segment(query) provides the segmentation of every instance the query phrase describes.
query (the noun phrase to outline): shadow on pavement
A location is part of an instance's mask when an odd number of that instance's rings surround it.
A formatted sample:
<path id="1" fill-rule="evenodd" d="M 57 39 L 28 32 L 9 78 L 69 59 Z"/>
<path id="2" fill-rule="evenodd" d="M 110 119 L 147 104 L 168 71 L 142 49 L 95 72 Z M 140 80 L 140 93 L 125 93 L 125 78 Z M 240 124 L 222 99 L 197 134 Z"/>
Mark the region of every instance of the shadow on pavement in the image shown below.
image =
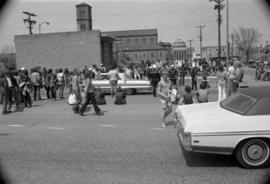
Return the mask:
<path id="1" fill-rule="evenodd" d="M 189 167 L 240 167 L 234 155 L 225 155 L 215 154 L 201 153 L 197 153 L 193 152 L 185 151 L 181 144 L 179 142 L 180 148 L 181 150 L 185 159 L 186 163 Z"/>
<path id="2" fill-rule="evenodd" d="M 222 155 L 214 154 L 198 153 L 182 151 L 185 159 L 188 166 L 193 167 L 238 167 L 240 166 L 237 161 L 233 155 Z"/>
<path id="3" fill-rule="evenodd" d="M 45 105 L 39 104 L 34 104 L 33 103 L 32 108 L 34 107 L 38 107 L 43 106 Z"/>
<path id="4" fill-rule="evenodd" d="M 4 168 L 2 163 L 1 162 L 0 160 L 0 183 L 3 184 L 11 184 L 9 177 L 5 169 Z"/>

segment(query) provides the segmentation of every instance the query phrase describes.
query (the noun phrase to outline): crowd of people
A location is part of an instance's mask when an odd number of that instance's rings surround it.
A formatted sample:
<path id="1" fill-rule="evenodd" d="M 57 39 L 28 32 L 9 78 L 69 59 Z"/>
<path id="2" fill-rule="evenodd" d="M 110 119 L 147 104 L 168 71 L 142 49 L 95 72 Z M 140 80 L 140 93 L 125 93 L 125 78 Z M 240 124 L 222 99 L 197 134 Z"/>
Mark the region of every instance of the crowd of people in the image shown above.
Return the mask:
<path id="1" fill-rule="evenodd" d="M 92 79 L 98 80 L 102 79 L 101 74 L 107 72 L 111 73 L 116 70 L 112 70 L 108 71 L 102 64 L 100 66 L 94 65 L 90 68 L 86 66 L 80 70 L 76 69 L 69 71 L 67 68 L 63 69 L 51 69 L 36 67 L 32 68 L 29 70 L 23 67 L 18 70 L 12 71 L 8 70 L 0 72 L 0 102 L 3 106 L 2 114 L 7 114 L 14 112 L 21 111 L 25 108 L 32 108 L 33 101 L 42 100 L 41 93 L 45 93 L 47 99 L 50 99 L 54 101 L 58 99 L 64 99 L 64 95 L 68 93 L 65 97 L 69 97 L 70 94 L 75 94 L 76 98 L 76 104 L 74 104 L 73 111 L 81 115 L 83 115 L 87 105 L 91 102 L 92 103 L 97 114 L 101 115 L 102 113 L 97 104 L 106 104 L 104 93 L 102 92 L 100 88 L 95 87 L 92 83 Z M 115 96 L 116 94 L 115 104 L 121 104 L 122 102 L 118 99 L 121 95 L 125 97 L 124 91 L 116 85 L 119 78 L 119 76 L 115 78 L 115 82 L 113 86 Z M 13 111 L 13 105 L 15 108 Z"/>
<path id="2" fill-rule="evenodd" d="M 172 111 L 172 104 L 175 103 L 181 105 L 186 105 L 196 103 L 204 103 L 208 102 L 209 91 L 207 89 L 209 85 L 207 78 L 208 74 L 206 68 L 202 67 L 202 70 L 195 65 L 191 68 L 190 74 L 191 78 L 191 84 L 185 84 L 185 70 L 178 69 L 174 69 L 174 65 L 168 70 L 161 69 L 157 70 L 155 64 L 152 70 L 159 72 L 155 72 L 149 76 L 152 83 L 154 89 L 153 94 L 154 96 L 158 95 L 159 96 L 162 108 L 162 114 L 161 123 L 162 127 L 166 127 L 166 118 Z M 244 71 L 241 63 L 235 59 L 229 62 L 229 66 L 223 65 L 219 65 L 216 74 L 217 79 L 218 95 L 218 102 L 220 102 L 230 95 L 236 92 L 239 87 L 239 85 L 242 81 L 244 76 Z M 197 89 L 197 79 L 198 75 L 202 75 L 202 79 L 200 85 L 200 89 Z M 180 86 L 184 86 L 184 92 L 180 90 Z M 172 77 L 171 73 L 175 73 L 177 75 Z M 182 71 L 184 74 L 180 75 Z"/>
<path id="3" fill-rule="evenodd" d="M 263 81 L 270 80 L 270 67 L 268 63 L 269 62 L 258 62 L 260 63 L 256 63 L 255 78 L 255 80 L 261 80 Z"/>
<path id="4" fill-rule="evenodd" d="M 3 115 L 12 112 L 12 104 L 15 108 L 14 111 L 20 111 L 24 108 L 32 106 L 33 101 L 42 100 L 41 95 L 41 90 L 44 90 L 47 99 L 55 100 L 58 99 L 64 99 L 64 94 L 70 95 L 74 93 L 75 102 L 72 108 L 74 112 L 83 115 L 87 105 L 91 102 L 97 115 L 103 115 L 98 105 L 106 104 L 104 93 L 100 89 L 92 84 L 93 79 L 98 80 L 102 80 L 102 73 L 108 72 L 111 88 L 111 96 L 115 98 L 114 104 L 126 104 L 126 98 L 125 91 L 116 84 L 119 79 L 119 73 L 123 73 L 131 79 L 144 80 L 149 80 L 153 88 L 153 97 L 157 96 L 161 97 L 161 83 L 165 84 L 167 80 L 170 82 L 168 89 L 170 96 L 170 102 L 177 104 L 186 104 L 207 102 L 209 93 L 207 89 L 210 87 L 207 77 L 210 75 L 216 75 L 218 79 L 218 89 L 219 93 L 218 102 L 227 97 L 225 87 L 228 86 L 228 95 L 236 91 L 237 86 L 243 77 L 243 73 L 239 62 L 235 62 L 229 66 L 227 71 L 226 66 L 219 66 L 218 69 L 214 69 L 206 63 L 193 63 L 183 62 L 180 66 L 176 66 L 172 63 L 168 62 L 164 63 L 158 62 L 150 64 L 131 64 L 128 66 L 116 66 L 108 70 L 101 64 L 100 66 L 94 65 L 90 68 L 86 66 L 80 70 L 76 69 L 69 71 L 67 68 L 63 69 L 50 69 L 35 67 L 29 70 L 23 67 L 19 70 L 13 71 L 0 72 L 0 103 L 3 104 Z M 191 76 L 191 81 L 190 85 L 185 82 L 185 76 Z M 202 77 L 201 82 L 198 89 L 198 76 Z M 162 102 L 164 108 L 167 104 L 167 100 Z M 184 86 L 184 92 L 179 89 Z M 169 110 L 164 114 L 168 114 Z M 165 125 L 165 118 L 163 122 Z"/>

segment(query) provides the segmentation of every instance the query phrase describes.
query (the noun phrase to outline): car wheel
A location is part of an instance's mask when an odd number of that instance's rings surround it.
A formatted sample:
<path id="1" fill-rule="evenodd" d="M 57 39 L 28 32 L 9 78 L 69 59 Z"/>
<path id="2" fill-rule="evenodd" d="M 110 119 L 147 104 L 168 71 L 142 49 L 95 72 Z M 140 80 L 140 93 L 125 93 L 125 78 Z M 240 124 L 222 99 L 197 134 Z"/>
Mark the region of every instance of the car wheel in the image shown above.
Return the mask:
<path id="1" fill-rule="evenodd" d="M 126 93 L 127 95 L 131 95 L 136 94 L 136 89 L 128 88 L 130 89 L 126 89 Z"/>
<path id="2" fill-rule="evenodd" d="M 239 162 L 243 167 L 248 168 L 261 168 L 265 167 L 269 164 L 270 160 L 270 151 L 269 144 L 265 141 L 261 139 L 250 139 L 241 143 L 240 143 L 236 150 L 236 157 Z"/>

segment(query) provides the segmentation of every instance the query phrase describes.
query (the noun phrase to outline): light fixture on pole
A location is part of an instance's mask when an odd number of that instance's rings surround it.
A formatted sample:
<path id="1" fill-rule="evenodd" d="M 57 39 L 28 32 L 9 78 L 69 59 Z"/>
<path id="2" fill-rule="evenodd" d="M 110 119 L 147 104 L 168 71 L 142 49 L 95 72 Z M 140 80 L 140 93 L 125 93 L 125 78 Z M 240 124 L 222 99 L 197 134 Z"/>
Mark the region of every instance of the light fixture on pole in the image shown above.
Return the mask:
<path id="1" fill-rule="evenodd" d="M 41 25 L 44 24 L 50 25 L 50 23 L 46 21 L 45 21 L 41 23 L 39 23 L 39 34 L 41 34 Z"/>

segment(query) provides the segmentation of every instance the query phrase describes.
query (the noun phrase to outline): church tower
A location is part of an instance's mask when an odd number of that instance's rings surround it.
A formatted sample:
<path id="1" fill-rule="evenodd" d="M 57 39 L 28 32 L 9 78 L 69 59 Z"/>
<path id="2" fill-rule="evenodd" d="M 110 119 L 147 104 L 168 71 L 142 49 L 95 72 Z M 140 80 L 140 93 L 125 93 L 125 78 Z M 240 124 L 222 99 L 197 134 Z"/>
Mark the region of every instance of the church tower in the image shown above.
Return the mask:
<path id="1" fill-rule="evenodd" d="M 85 3 L 81 3 L 81 4 L 76 5 L 76 9 L 77 25 L 77 31 L 93 30 L 92 29 L 92 17 L 91 6 Z"/>

